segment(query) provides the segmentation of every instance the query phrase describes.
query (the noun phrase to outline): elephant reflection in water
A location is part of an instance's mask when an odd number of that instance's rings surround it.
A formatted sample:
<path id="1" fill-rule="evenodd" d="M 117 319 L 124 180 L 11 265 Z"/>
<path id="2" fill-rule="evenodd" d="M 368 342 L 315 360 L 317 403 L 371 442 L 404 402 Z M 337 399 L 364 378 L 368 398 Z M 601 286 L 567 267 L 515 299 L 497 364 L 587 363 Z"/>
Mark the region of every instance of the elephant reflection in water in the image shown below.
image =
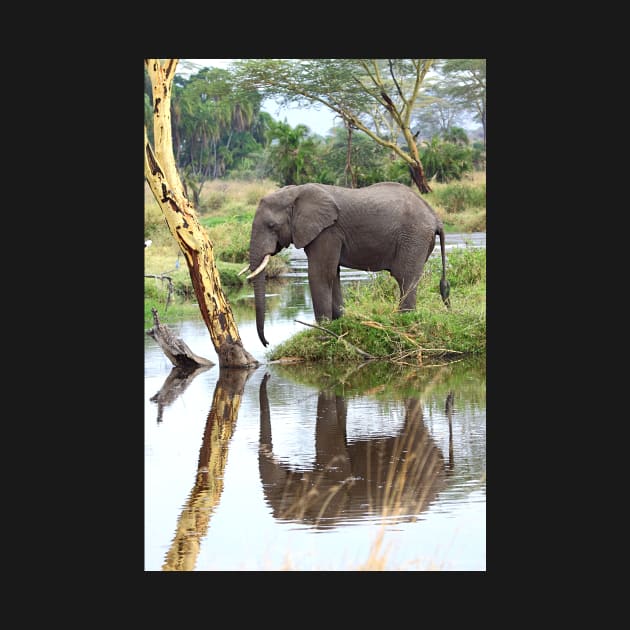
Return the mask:
<path id="1" fill-rule="evenodd" d="M 406 398 L 404 426 L 398 435 L 393 437 L 365 438 L 348 443 L 346 436 L 346 401 L 343 397 L 326 390 L 319 391 L 317 410 L 314 463 L 310 471 L 295 471 L 287 464 L 278 460 L 273 452 L 269 404 L 266 383 L 269 377 L 267 372 L 262 381 L 259 394 L 261 419 L 259 453 L 259 469 L 265 496 L 276 518 L 301 522 L 323 529 L 333 527 L 345 521 L 370 515 L 396 521 L 412 521 L 426 509 L 445 485 L 446 469 L 443 457 L 424 424 L 421 401 L 414 398 Z"/>

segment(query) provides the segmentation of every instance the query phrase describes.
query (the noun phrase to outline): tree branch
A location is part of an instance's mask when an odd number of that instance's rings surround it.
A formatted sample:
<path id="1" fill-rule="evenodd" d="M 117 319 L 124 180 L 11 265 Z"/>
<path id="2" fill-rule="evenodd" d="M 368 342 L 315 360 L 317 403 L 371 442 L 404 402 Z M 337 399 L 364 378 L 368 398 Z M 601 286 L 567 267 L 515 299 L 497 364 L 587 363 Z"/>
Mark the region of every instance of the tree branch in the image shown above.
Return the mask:
<path id="1" fill-rule="evenodd" d="M 391 59 L 388 59 L 388 63 L 390 71 L 390 74 L 395 85 L 397 89 L 399 95 L 402 101 L 405 102 L 405 98 L 401 88 L 396 78 L 393 68 L 393 64 Z"/>
<path id="2" fill-rule="evenodd" d="M 338 339 L 342 341 L 361 356 L 362 356 L 368 359 L 377 359 L 377 357 L 366 352 L 355 346 L 343 338 L 343 336 L 337 334 L 329 330 L 318 325 L 310 324 L 303 322 L 299 320 L 293 320 L 297 323 L 310 327 L 321 330 Z"/>

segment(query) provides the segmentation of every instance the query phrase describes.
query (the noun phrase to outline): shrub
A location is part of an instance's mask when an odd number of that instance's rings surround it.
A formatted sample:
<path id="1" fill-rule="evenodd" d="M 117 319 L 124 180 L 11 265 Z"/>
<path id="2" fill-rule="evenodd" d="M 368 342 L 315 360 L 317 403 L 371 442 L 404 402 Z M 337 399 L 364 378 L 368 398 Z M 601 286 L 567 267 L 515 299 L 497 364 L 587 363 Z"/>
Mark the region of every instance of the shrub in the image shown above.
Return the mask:
<path id="1" fill-rule="evenodd" d="M 247 188 L 245 192 L 245 200 L 248 205 L 254 206 L 254 210 L 258 205 L 260 199 L 266 195 L 271 191 L 270 187 L 268 183 L 260 182 L 255 182 L 250 184 Z"/>
<path id="2" fill-rule="evenodd" d="M 448 213 L 460 213 L 468 209 L 485 207 L 486 203 L 486 188 L 485 183 L 474 186 L 463 183 L 452 183 L 440 188 L 436 188 L 432 194 L 432 198 L 436 204 L 438 204 Z"/>
<path id="3" fill-rule="evenodd" d="M 467 146 L 463 146 L 444 141 L 440 141 L 438 137 L 434 136 L 430 142 L 425 144 L 420 152 L 420 156 L 427 178 L 434 178 L 439 182 L 448 182 L 452 180 L 459 180 L 465 173 L 473 170 L 472 155 L 472 149 Z"/>
<path id="4" fill-rule="evenodd" d="M 405 161 L 401 160 L 392 161 L 388 159 L 387 163 L 384 169 L 385 176 L 385 180 L 401 183 L 405 185 L 411 185 L 411 177 L 409 167 Z"/>
<path id="5" fill-rule="evenodd" d="M 243 278 L 246 276 L 239 276 L 238 273 L 239 269 L 234 268 L 221 265 L 222 266 L 218 266 L 221 282 L 224 287 L 239 287 L 244 283 Z"/>
<path id="6" fill-rule="evenodd" d="M 248 260 L 249 245 L 251 230 L 251 220 L 247 221 L 232 221 L 226 222 L 207 228 L 208 235 L 213 244 L 215 253 L 217 259 L 227 262 L 239 262 Z"/>
<path id="7" fill-rule="evenodd" d="M 486 249 L 473 247 L 457 247 L 446 253 L 446 275 L 451 287 L 473 286 L 486 278 Z M 430 289 L 435 287 L 441 274 L 441 256 L 432 256 L 426 263 L 424 272 L 420 282 L 419 289 L 424 285 L 428 284 Z"/>
<path id="8" fill-rule="evenodd" d="M 209 190 L 208 192 L 204 191 L 200 204 L 200 212 L 219 211 L 228 200 L 227 192 L 219 190 Z"/>

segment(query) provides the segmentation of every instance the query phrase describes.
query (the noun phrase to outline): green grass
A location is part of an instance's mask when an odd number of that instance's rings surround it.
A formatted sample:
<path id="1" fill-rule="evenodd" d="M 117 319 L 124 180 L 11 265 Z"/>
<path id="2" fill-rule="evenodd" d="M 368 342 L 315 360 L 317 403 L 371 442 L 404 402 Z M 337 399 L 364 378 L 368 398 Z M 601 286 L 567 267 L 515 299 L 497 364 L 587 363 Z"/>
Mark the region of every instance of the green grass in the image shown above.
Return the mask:
<path id="1" fill-rule="evenodd" d="M 443 183 L 431 182 L 432 192 L 423 196 L 426 200 L 436 211 L 444 223 L 445 232 L 473 232 L 486 230 L 486 172 L 474 172 L 461 180 L 447 184 Z"/>
<path id="2" fill-rule="evenodd" d="M 439 294 L 440 259 L 430 259 L 418 287 L 416 311 L 397 312 L 398 288 L 394 279 L 386 272 L 379 273 L 373 282 L 361 282 L 345 289 L 345 312 L 342 318 L 321 324 L 330 334 L 316 328 L 308 328 L 273 349 L 268 355 L 271 360 L 293 357 L 306 361 L 332 361 L 353 362 L 366 360 L 357 349 L 381 359 L 415 364 L 439 361 L 447 358 L 486 353 L 485 269 L 486 249 L 463 248 L 454 250 L 448 255 L 447 276 L 451 285 L 451 310 L 446 309 Z"/>
<path id="3" fill-rule="evenodd" d="M 145 274 L 163 275 L 170 277 L 172 289 L 169 300 L 169 283 L 167 279 L 153 278 L 144 277 L 144 315 L 145 327 L 151 327 L 153 323 L 151 308 L 155 307 L 158 311 L 160 320 L 164 323 L 193 318 L 199 318 L 200 314 L 187 266 L 184 258 L 180 257 L 180 270 L 163 273 L 169 270 L 163 265 L 152 271 L 148 270 L 157 268 L 155 262 L 145 267 Z M 227 263 L 217 260 L 217 266 L 224 291 L 229 292 L 237 290 L 244 286 L 244 276 L 237 275 L 243 265 L 236 263 Z"/>
<path id="4" fill-rule="evenodd" d="M 196 211 L 199 222 L 206 230 L 213 245 L 213 254 L 225 293 L 234 292 L 246 285 L 245 275 L 238 276 L 238 272 L 247 264 L 252 221 L 260 198 L 278 187 L 270 181 L 239 182 L 215 180 L 205 183 L 200 196 L 200 210 Z M 167 303 L 169 285 L 167 281 L 146 277 L 144 283 L 145 307 L 145 326 L 150 327 L 153 321 L 150 308 L 157 307 L 161 321 L 168 322 L 200 315 L 186 262 L 166 224 L 161 210 L 147 184 L 145 182 L 145 207 L 144 238 L 153 240 L 152 247 L 145 249 L 145 274 L 166 275 L 171 277 L 173 289 L 171 300 Z M 276 277 L 287 269 L 287 255 L 279 254 L 271 259 L 266 272 L 269 278 Z M 179 270 L 175 265 L 179 259 Z"/>

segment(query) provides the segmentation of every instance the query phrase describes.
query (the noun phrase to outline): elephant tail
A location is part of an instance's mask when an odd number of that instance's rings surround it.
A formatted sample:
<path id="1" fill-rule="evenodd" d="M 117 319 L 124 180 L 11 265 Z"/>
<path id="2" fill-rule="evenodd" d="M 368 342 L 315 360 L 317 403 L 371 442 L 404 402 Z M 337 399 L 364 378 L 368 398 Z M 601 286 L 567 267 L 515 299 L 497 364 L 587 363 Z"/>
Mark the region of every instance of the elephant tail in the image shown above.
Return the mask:
<path id="1" fill-rule="evenodd" d="M 440 243 L 442 263 L 442 273 L 440 281 L 440 293 L 443 301 L 447 308 L 450 309 L 450 285 L 446 278 L 445 240 L 444 231 L 441 224 L 436 230 L 436 234 L 438 234 L 440 238 Z"/>

